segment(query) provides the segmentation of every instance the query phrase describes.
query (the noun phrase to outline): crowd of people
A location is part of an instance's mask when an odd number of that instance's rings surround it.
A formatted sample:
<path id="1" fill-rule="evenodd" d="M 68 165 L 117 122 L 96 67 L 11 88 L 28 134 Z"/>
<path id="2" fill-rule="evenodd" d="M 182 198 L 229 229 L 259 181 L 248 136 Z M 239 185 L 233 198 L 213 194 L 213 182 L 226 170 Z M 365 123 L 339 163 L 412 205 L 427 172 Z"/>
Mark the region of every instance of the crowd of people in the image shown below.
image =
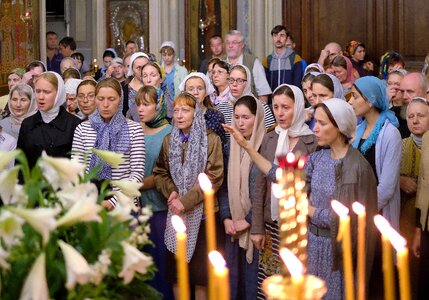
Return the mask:
<path id="1" fill-rule="evenodd" d="M 92 75 L 83 55 L 76 51 L 76 41 L 71 37 L 58 38 L 55 32 L 47 32 L 47 64 L 35 60 L 24 68 L 12 69 L 8 77 L 9 94 L 0 98 L 0 151 L 11 151 L 18 148 L 26 154 L 30 166 L 34 166 L 43 151 L 54 157 L 73 157 L 86 164 L 86 173 L 97 167 L 97 184 L 103 180 L 130 179 L 142 184 L 141 196 L 134 199 L 136 206 L 152 208 L 153 214 L 149 221 L 151 245 L 141 250 L 152 254 L 157 270 L 151 284 L 168 300 L 177 295 L 175 254 L 177 249 L 171 215 L 181 215 L 187 228 L 188 237 L 186 258 L 190 268 L 189 281 L 195 299 L 207 299 L 207 242 L 205 234 L 206 220 L 202 191 L 197 182 L 198 173 L 206 172 L 216 193 L 215 216 L 217 248 L 223 253 L 230 271 L 231 299 L 264 299 L 261 282 L 269 276 L 280 273 L 278 199 L 272 191 L 272 184 L 276 182 L 277 157 L 291 152 L 308 155 L 305 168 L 308 199 L 308 251 L 307 272 L 323 279 L 327 287 L 326 299 L 345 299 L 341 252 L 337 240 L 338 218 L 331 208 L 331 200 L 336 199 L 349 208 L 354 201 L 362 203 L 367 210 L 366 255 L 368 299 L 383 299 L 381 238 L 373 223 L 373 215 L 381 214 L 405 237 L 412 252 L 410 270 L 414 299 L 427 299 L 424 282 L 429 269 L 429 185 L 427 174 L 429 167 L 429 144 L 428 61 L 421 72 L 407 72 L 403 57 L 395 51 L 388 51 L 381 57 L 379 72 L 374 62 L 367 59 L 364 43 L 353 41 L 343 47 L 334 42 L 327 44 L 317 62 L 308 64 L 295 50 L 294 35 L 285 27 L 277 24 L 271 32 L 274 51 L 260 60 L 245 49 L 245 38 L 241 32 L 232 29 L 224 38 L 217 35 L 210 38 L 212 56 L 201 61 L 199 72 L 190 72 L 178 62 L 176 45 L 170 41 L 163 42 L 159 50 L 161 61 L 157 62 L 153 54 L 140 52 L 134 40 L 126 42 L 123 58 L 111 47 L 103 52 L 103 66 Z M 115 169 L 91 152 L 92 148 L 123 153 L 124 161 Z M 117 196 L 110 196 L 101 203 L 107 210 L 114 210 L 118 202 Z M 352 245 L 356 247 L 356 219 L 352 216 Z"/>

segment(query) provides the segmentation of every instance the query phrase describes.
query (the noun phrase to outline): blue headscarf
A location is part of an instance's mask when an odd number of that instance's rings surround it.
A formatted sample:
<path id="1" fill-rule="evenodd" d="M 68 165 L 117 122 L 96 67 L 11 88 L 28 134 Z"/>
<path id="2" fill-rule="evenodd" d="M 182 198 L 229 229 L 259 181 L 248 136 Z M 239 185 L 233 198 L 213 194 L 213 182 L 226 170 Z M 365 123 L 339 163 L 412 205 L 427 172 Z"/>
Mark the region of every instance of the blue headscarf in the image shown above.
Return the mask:
<path id="1" fill-rule="evenodd" d="M 354 84 L 354 85 L 364 98 L 376 108 L 380 110 L 381 112 L 372 131 L 366 140 L 362 145 L 359 150 L 363 154 L 375 144 L 379 134 L 386 120 L 389 120 L 394 126 L 399 127 L 399 122 L 393 112 L 388 109 L 388 99 L 386 91 L 387 86 L 385 82 L 373 76 L 366 76 L 358 79 Z M 366 128 L 367 122 L 365 119 L 357 128 L 356 139 L 353 144 L 353 148 L 358 148 L 361 139 Z"/>
<path id="2" fill-rule="evenodd" d="M 116 112 L 108 123 L 106 123 L 97 109 L 92 115 L 89 116 L 89 120 L 92 128 L 97 132 L 96 140 L 93 147 L 100 150 L 106 150 L 121 153 L 125 153 L 129 151 L 131 146 L 129 128 L 126 120 L 122 113 L 123 101 L 123 93 L 121 88 L 120 103 Z M 90 170 L 100 164 L 102 166 L 98 173 L 98 179 L 112 179 L 112 168 L 97 155 L 92 152 L 89 167 Z"/>

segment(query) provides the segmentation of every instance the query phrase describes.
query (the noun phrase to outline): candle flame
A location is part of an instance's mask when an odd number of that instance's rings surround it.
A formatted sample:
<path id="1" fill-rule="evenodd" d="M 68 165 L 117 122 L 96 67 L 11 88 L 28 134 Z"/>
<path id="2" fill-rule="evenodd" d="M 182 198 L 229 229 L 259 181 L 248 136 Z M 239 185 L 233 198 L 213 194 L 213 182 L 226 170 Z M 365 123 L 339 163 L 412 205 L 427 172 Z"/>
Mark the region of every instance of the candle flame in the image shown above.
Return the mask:
<path id="1" fill-rule="evenodd" d="M 294 153 L 290 152 L 286 155 L 286 159 L 288 163 L 293 163 L 295 161 L 295 157 Z"/>
<path id="2" fill-rule="evenodd" d="M 183 221 L 179 216 L 175 215 L 174 214 L 171 218 L 172 225 L 176 232 L 186 232 L 186 227 Z"/>
<path id="3" fill-rule="evenodd" d="M 272 185 L 272 189 L 273 193 L 276 198 L 282 198 L 284 193 L 283 192 L 281 186 L 278 184 L 273 183 Z"/>
<path id="4" fill-rule="evenodd" d="M 301 157 L 298 162 L 298 169 L 304 169 L 306 160 L 304 157 Z"/>
<path id="5" fill-rule="evenodd" d="M 389 223 L 384 217 L 380 215 L 375 215 L 374 220 L 375 224 L 381 233 L 388 238 L 394 248 L 398 251 L 399 251 L 405 248 L 407 243 L 405 239 L 394 229 L 393 229 Z"/>
<path id="6" fill-rule="evenodd" d="M 198 180 L 202 190 L 205 192 L 206 192 L 212 189 L 212 184 L 209 179 L 207 175 L 204 173 L 200 173 L 198 176 Z"/>
<path id="7" fill-rule="evenodd" d="M 281 168 L 277 168 L 276 171 L 276 177 L 277 181 L 280 181 L 283 175 L 283 172 Z"/>
<path id="8" fill-rule="evenodd" d="M 365 208 L 362 204 L 358 202 L 354 202 L 352 205 L 352 208 L 354 212 L 358 215 L 362 215 L 365 214 Z"/>
<path id="9" fill-rule="evenodd" d="M 335 212 L 336 213 L 341 217 L 346 217 L 348 215 L 349 211 L 350 210 L 338 201 L 336 200 L 332 200 L 331 203 L 332 208 Z"/>
<path id="10" fill-rule="evenodd" d="M 226 262 L 222 256 L 218 251 L 214 250 L 213 250 L 209 252 L 208 256 L 211 263 L 215 269 L 221 270 L 225 268 L 226 268 Z"/>
<path id="11" fill-rule="evenodd" d="M 280 255 L 282 259 L 292 276 L 292 277 L 297 278 L 302 276 L 303 272 L 303 266 L 301 262 L 296 256 L 293 252 L 286 248 L 282 248 L 280 251 Z"/>

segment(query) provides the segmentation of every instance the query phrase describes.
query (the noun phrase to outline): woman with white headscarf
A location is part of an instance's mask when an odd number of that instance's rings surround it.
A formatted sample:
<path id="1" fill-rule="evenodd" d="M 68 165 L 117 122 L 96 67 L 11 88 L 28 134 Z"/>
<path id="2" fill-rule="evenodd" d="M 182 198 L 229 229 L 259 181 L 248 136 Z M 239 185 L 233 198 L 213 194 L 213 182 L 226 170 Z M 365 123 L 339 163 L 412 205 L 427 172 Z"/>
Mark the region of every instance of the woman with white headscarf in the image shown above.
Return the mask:
<path id="1" fill-rule="evenodd" d="M 27 157 L 29 165 L 32 168 L 44 150 L 48 155 L 56 157 L 70 157 L 70 153 L 71 149 L 74 131 L 77 126 L 80 122 L 80 119 L 66 112 L 63 106 L 65 102 L 66 94 L 63 80 L 60 75 L 54 72 L 45 72 L 34 79 L 35 87 L 35 98 L 37 103 L 38 111 L 33 115 L 27 118 L 22 122 L 17 143 L 17 147 L 23 150 Z"/>
<path id="2" fill-rule="evenodd" d="M 10 116 L 0 121 L 0 124 L 3 128 L 3 132 L 7 133 L 13 137 L 17 140 L 18 138 L 20 128 L 22 123 L 24 119 L 32 115 L 36 112 L 37 108 L 36 102 L 33 93 L 31 86 L 24 84 L 19 84 L 12 87 L 9 96 L 8 101 L 8 105 L 10 112 Z"/>
<path id="3" fill-rule="evenodd" d="M 137 52 L 131 55 L 129 69 L 126 77 L 132 77 L 132 80 L 127 84 L 122 85 L 123 95 L 123 106 L 122 111 L 124 116 L 132 116 L 131 119 L 137 122 L 139 122 L 137 107 L 135 103 L 135 98 L 137 93 L 140 88 L 144 86 L 142 78 L 142 74 L 143 68 L 149 61 L 149 56 L 142 52 Z"/>
<path id="4" fill-rule="evenodd" d="M 309 157 L 305 169 L 307 176 L 307 189 L 309 196 L 308 214 L 309 218 L 308 233 L 308 254 L 307 267 L 308 273 L 319 277 L 326 282 L 327 290 L 326 299 L 345 299 L 341 243 L 337 241 L 339 218 L 333 211 L 331 207 L 331 201 L 335 199 L 339 201 L 351 211 L 353 202 L 357 201 L 366 207 L 367 228 L 366 233 L 366 261 L 367 279 L 370 273 L 374 254 L 375 238 L 376 231 L 373 224 L 373 218 L 377 211 L 377 183 L 371 167 L 364 157 L 350 144 L 355 135 L 356 121 L 352 107 L 342 99 L 332 98 L 316 105 L 315 114 L 316 123 L 313 129 L 319 144 L 323 149 L 313 153 Z M 352 253 L 356 254 L 357 218 L 355 214 L 351 214 L 351 221 Z"/>
<path id="5" fill-rule="evenodd" d="M 215 90 L 208 77 L 203 73 L 197 72 L 193 72 L 186 76 L 180 85 L 179 88 L 180 91 L 185 91 L 193 95 L 197 100 L 200 105 L 203 112 L 206 125 L 207 129 L 213 130 L 221 139 L 223 146 L 226 142 L 226 137 L 225 132 L 222 126 L 225 122 L 223 115 L 217 110 L 213 106 L 210 99 L 210 96 Z"/>
<path id="6" fill-rule="evenodd" d="M 69 113 L 77 116 L 81 119 L 81 115 L 78 115 L 79 109 L 78 110 L 77 95 L 77 88 L 82 81 L 81 79 L 70 78 L 65 82 L 66 98 L 66 109 Z"/>

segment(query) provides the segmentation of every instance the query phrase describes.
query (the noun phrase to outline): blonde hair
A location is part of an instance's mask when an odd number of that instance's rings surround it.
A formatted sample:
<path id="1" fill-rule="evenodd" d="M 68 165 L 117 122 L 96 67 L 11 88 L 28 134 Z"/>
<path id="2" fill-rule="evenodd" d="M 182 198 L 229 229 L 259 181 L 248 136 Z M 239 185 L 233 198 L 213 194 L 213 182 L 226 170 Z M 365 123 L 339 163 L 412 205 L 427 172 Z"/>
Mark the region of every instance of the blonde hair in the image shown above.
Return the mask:
<path id="1" fill-rule="evenodd" d="M 34 81 L 34 84 L 41 79 L 43 79 L 47 81 L 53 85 L 58 92 L 58 84 L 59 86 L 58 80 L 55 74 L 51 72 L 44 72 L 36 77 Z"/>
<path id="2" fill-rule="evenodd" d="M 176 107 L 178 105 L 187 105 L 195 109 L 197 100 L 193 95 L 187 92 L 183 92 L 177 96 L 174 100 L 173 105 L 173 107 Z"/>
<path id="3" fill-rule="evenodd" d="M 122 93 L 122 89 L 120 84 L 116 79 L 112 78 L 107 78 L 105 79 L 100 81 L 96 86 L 95 94 L 97 95 L 99 92 L 101 88 L 111 88 L 117 92 L 120 97 Z"/>

